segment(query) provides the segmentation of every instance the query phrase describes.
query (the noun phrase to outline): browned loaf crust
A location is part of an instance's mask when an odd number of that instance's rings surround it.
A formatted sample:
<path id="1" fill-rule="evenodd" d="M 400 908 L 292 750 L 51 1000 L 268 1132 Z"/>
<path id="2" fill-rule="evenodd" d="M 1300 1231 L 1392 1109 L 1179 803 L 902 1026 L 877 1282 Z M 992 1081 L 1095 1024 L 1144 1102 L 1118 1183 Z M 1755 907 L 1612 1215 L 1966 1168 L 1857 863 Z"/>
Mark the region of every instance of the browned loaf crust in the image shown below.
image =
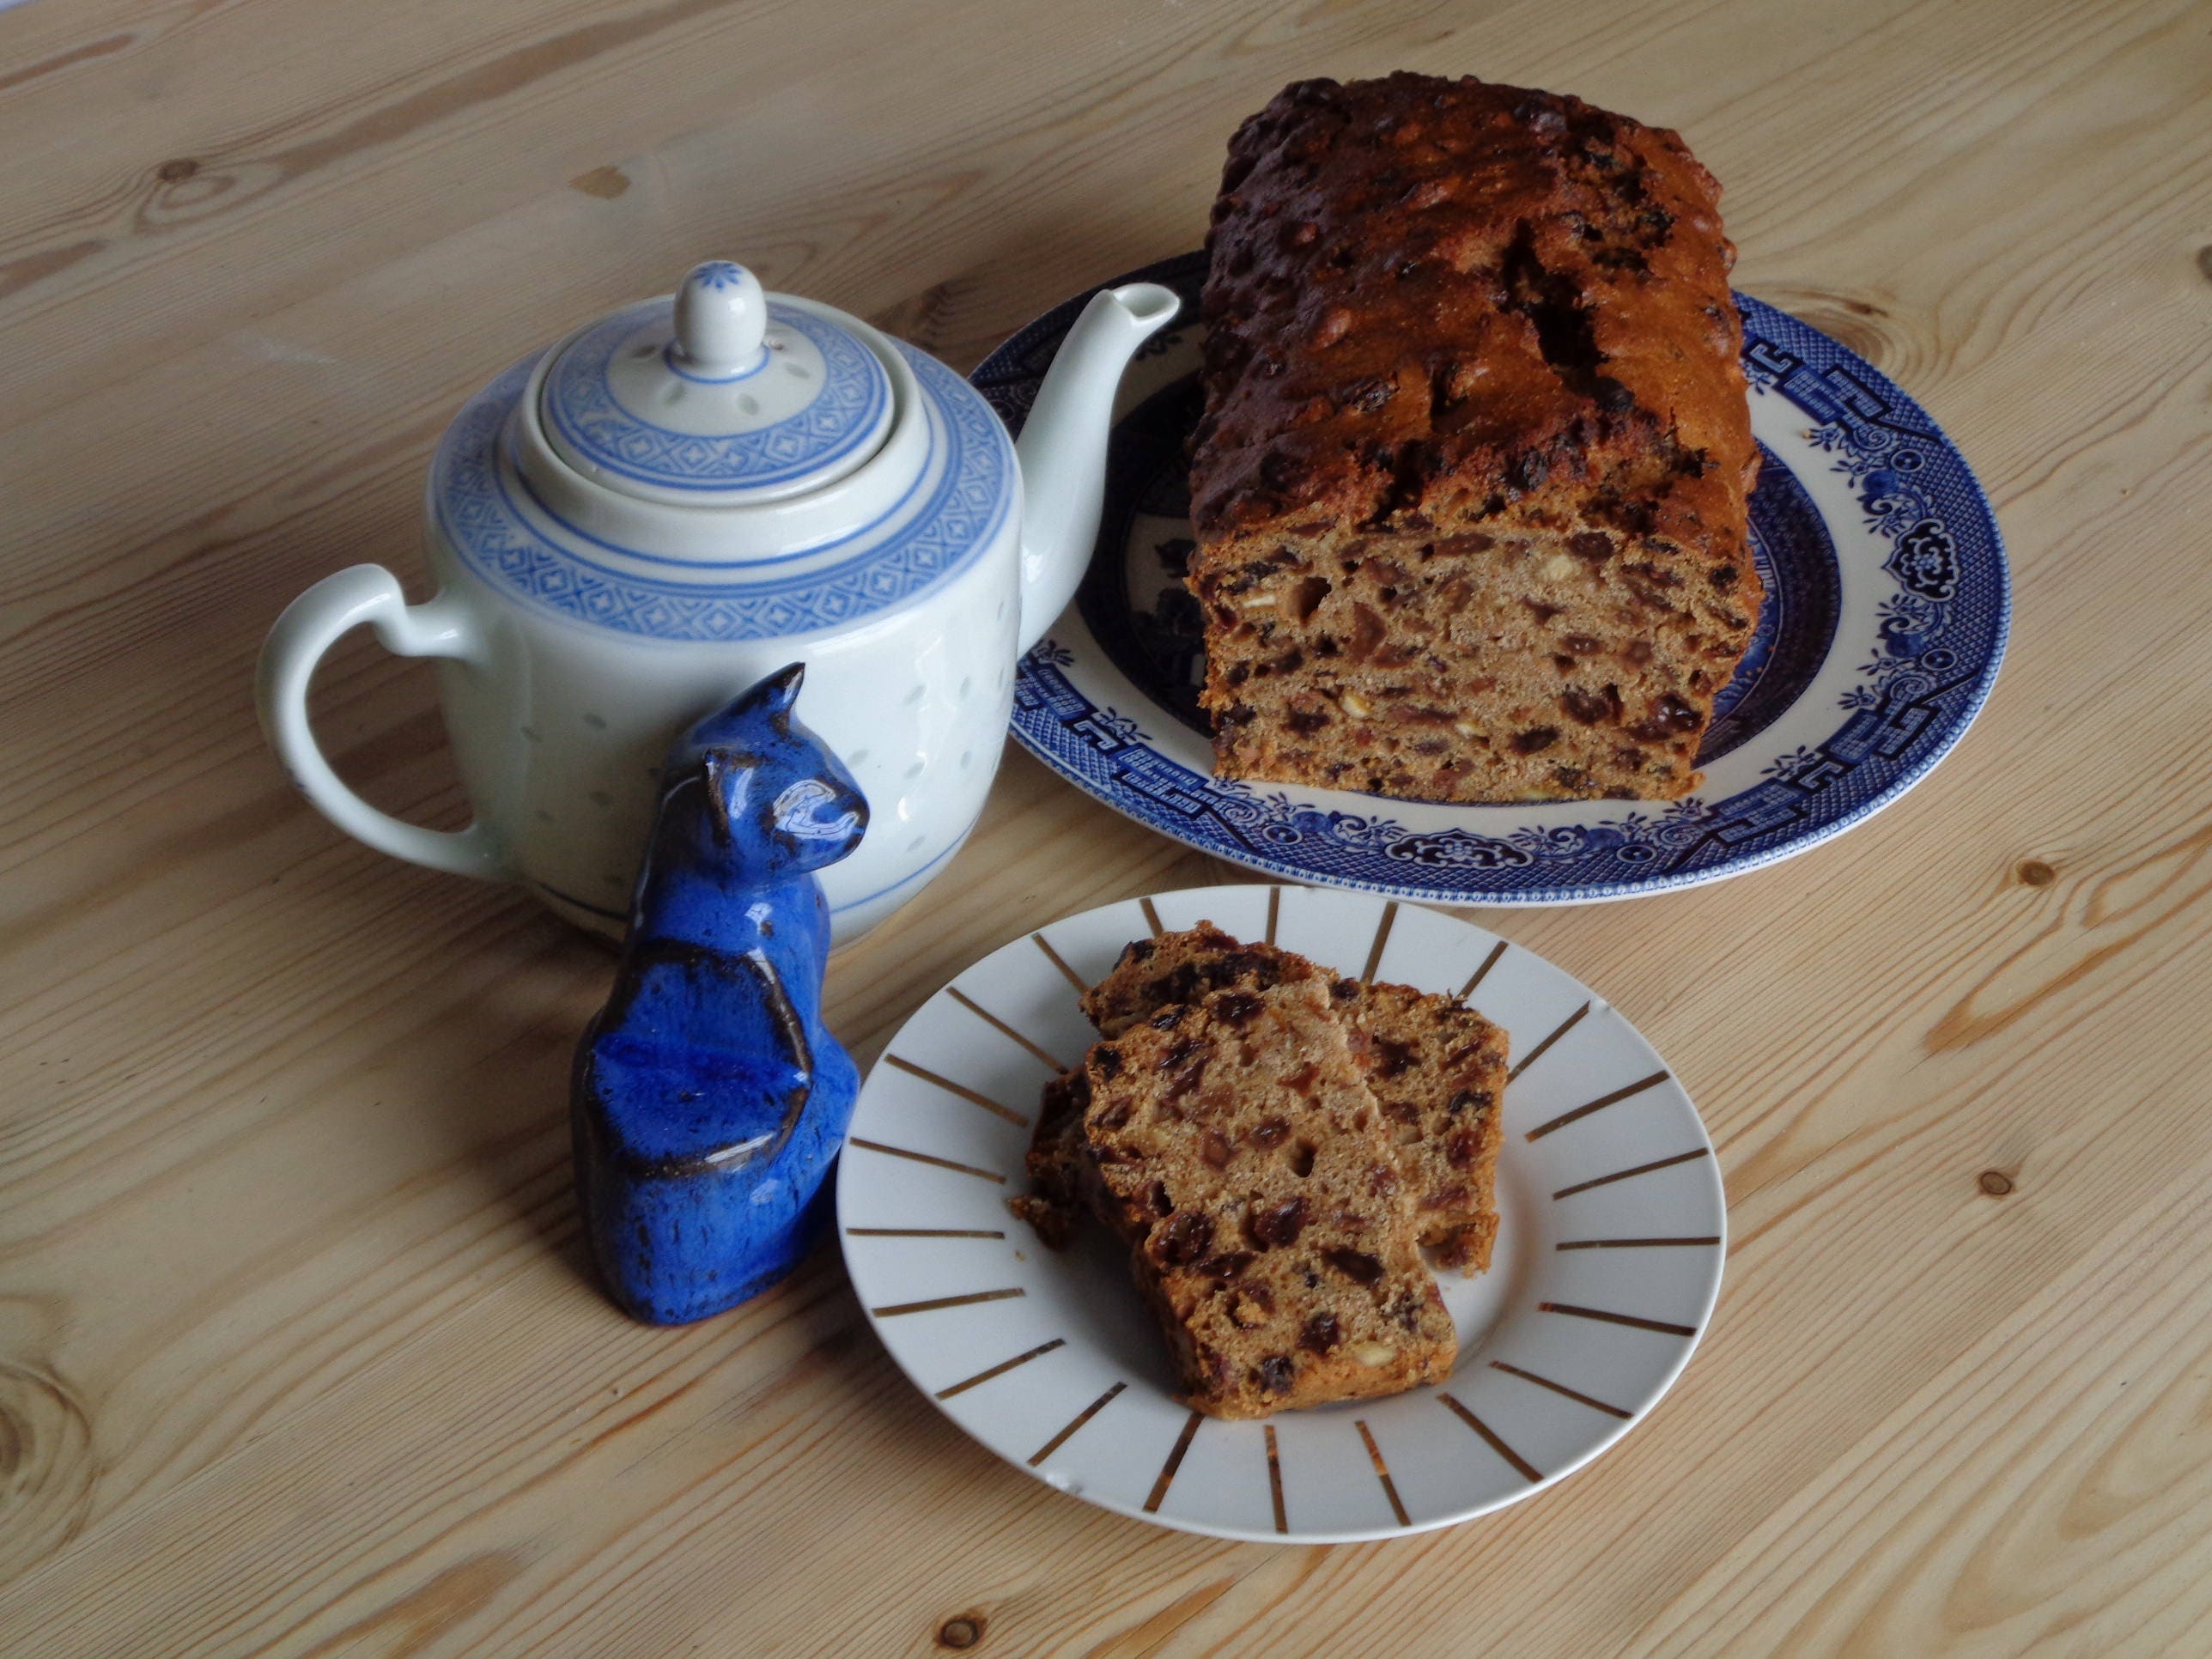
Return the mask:
<path id="1" fill-rule="evenodd" d="M 1194 1409 L 1230 1419 L 1391 1393 L 1448 1377 L 1457 1350 L 1452 1323 L 1419 1252 L 1413 1210 L 1397 1173 L 1382 1118 L 1358 1071 L 1323 984 L 1309 981 L 1214 993 L 1094 1045 L 1073 1089 L 1083 1096 L 1084 1176 L 1091 1204 L 1130 1249 L 1133 1276 L 1163 1327 L 1183 1396 Z"/>
<path id="2" fill-rule="evenodd" d="M 1747 649 L 1763 595 L 1749 549 L 1745 499 L 1757 471 L 1716 182 L 1673 133 L 1544 92 L 1399 73 L 1378 81 L 1297 82 L 1243 125 L 1232 141 L 1209 240 L 1204 417 L 1194 440 L 1191 486 L 1198 546 L 1188 578 L 1206 616 L 1206 684 L 1219 772 L 1443 800 L 1683 795 L 1699 781 L 1693 760 L 1718 693 Z"/>
<path id="3" fill-rule="evenodd" d="M 1394 1158 L 1415 1207 L 1419 1241 L 1441 1265 L 1473 1272 L 1487 1268 L 1497 1229 L 1494 1190 L 1507 1054 L 1504 1032 L 1451 999 L 1393 984 L 1366 985 L 1330 974 L 1301 955 L 1264 944 L 1245 945 L 1207 921 L 1193 928 L 1129 944 L 1109 974 L 1081 1000 L 1085 1015 L 1109 1038 L 1172 1007 L 1230 987 L 1256 991 L 1280 983 L 1312 982 L 1326 988 L 1333 1006 L 1351 1022 L 1350 1042 L 1390 1127 Z M 1081 1150 L 1079 1115 L 1067 1107 L 1066 1079 L 1048 1086 L 1029 1163 L 1032 1192 L 1014 1205 L 1048 1244 L 1061 1248 L 1073 1231 Z"/>

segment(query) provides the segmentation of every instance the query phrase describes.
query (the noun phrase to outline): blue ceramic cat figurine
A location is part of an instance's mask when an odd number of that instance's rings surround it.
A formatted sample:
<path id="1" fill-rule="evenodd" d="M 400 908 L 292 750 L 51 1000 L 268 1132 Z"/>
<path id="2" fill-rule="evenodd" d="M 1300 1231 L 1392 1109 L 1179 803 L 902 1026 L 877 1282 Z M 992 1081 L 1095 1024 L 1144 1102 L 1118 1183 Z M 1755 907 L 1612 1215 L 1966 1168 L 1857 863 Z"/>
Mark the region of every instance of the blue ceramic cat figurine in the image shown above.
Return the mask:
<path id="1" fill-rule="evenodd" d="M 828 1177 L 851 1115 L 859 1082 L 855 1067 L 819 1017 L 830 928 L 817 871 L 850 854 L 866 829 L 867 805 L 850 774 L 793 715 L 804 669 L 796 664 L 764 680 L 678 738 L 664 765 L 660 801 L 613 993 L 580 1043 L 572 1083 L 572 1120 L 579 1196 L 594 1258 L 613 1299 L 636 1319 L 661 1325 L 690 1322 L 732 1307 L 773 1285 L 799 1264 L 829 1206 Z"/>

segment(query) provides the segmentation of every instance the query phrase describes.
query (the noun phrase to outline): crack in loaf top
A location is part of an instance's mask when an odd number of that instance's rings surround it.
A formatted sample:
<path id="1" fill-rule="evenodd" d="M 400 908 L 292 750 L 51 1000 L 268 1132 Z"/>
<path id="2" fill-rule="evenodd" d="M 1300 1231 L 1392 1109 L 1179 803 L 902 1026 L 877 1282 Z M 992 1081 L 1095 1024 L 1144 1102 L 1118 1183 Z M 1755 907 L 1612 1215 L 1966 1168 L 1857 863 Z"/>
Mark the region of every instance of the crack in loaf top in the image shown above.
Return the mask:
<path id="1" fill-rule="evenodd" d="M 1756 466 L 1728 276 L 1735 255 L 1717 218 L 1718 185 L 1674 133 L 1541 91 L 1401 73 L 1368 82 L 1306 81 L 1290 86 L 1234 136 L 1207 243 L 1206 416 L 1194 442 L 1193 513 L 1201 535 L 1216 539 L 1314 517 L 1415 531 L 1449 516 L 1542 525 L 1595 512 L 1639 534 L 1743 536 L 1742 496 Z"/>

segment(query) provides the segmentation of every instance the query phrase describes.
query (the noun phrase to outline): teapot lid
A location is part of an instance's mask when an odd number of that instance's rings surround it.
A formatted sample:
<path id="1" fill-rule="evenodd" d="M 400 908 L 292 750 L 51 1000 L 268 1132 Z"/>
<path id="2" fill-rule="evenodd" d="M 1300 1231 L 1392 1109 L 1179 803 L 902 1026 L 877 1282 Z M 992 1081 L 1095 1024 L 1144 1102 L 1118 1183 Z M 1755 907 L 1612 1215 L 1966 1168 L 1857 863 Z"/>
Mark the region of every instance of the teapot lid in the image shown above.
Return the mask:
<path id="1" fill-rule="evenodd" d="M 878 451 L 893 424 L 891 377 L 874 350 L 830 318 L 766 295 L 754 273 L 733 262 L 714 259 L 693 268 L 677 294 L 624 308 L 582 330 L 565 344 L 544 376 L 539 412 L 546 438 L 564 463 L 599 486 L 641 500 L 713 507 L 767 502 L 822 487 L 857 470 Z"/>

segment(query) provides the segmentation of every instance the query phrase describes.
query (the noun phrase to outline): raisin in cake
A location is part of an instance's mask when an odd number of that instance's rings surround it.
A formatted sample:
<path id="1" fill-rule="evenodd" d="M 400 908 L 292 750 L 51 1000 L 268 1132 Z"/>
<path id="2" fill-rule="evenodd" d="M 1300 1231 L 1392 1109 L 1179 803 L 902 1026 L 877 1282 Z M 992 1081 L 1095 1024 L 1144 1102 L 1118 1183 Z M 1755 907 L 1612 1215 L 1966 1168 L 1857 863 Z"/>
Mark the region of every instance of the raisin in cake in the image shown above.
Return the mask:
<path id="1" fill-rule="evenodd" d="M 1453 801 L 1684 795 L 1700 780 L 1693 762 L 1714 704 L 1748 645 L 1763 596 L 1748 545 L 1746 499 L 1757 468 L 1716 183 L 1675 136 L 1564 95 L 1400 73 L 1377 81 L 1293 84 L 1233 137 L 1209 237 L 1204 416 L 1194 442 L 1191 503 L 1198 544 L 1188 579 L 1206 617 L 1206 684 L 1219 773 Z"/>
<path id="2" fill-rule="evenodd" d="M 1089 1201 L 1130 1249 L 1134 1278 L 1161 1323 L 1185 1400 L 1198 1411 L 1231 1419 L 1399 1391 L 1448 1376 L 1456 1352 L 1453 1325 L 1419 1252 L 1413 1216 L 1374 1098 L 1364 1082 L 1323 984 L 1310 981 L 1215 992 L 1094 1045 L 1070 1091 L 1080 1098 Z"/>

